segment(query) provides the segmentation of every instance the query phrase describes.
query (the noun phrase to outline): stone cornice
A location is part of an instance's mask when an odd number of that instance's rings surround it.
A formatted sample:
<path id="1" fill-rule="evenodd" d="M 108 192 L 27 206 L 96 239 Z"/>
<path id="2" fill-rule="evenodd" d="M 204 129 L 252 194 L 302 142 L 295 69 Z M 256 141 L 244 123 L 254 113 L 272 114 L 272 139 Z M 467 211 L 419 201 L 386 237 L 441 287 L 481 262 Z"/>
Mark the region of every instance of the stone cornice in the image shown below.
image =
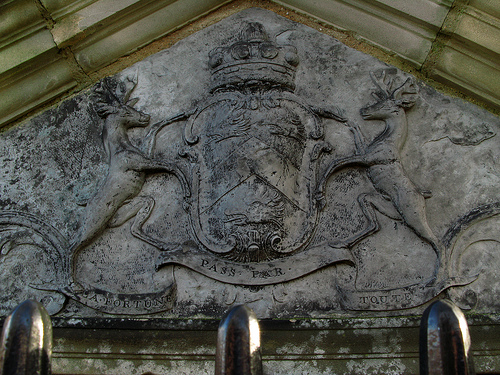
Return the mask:
<path id="1" fill-rule="evenodd" d="M 80 90 L 96 80 L 96 72 L 181 27 L 231 1 L 225 0 L 158 0 L 63 0 L 20 0 L 4 2 L 0 7 L 4 20 L 0 28 L 0 92 L 3 99 L 0 104 L 0 128 L 55 98 Z M 438 1 L 428 0 L 417 2 L 407 0 L 395 2 L 385 0 L 373 1 L 362 0 L 330 1 L 280 0 L 275 2 L 349 34 L 381 49 L 388 55 L 395 55 L 423 73 L 423 78 L 427 77 L 453 87 L 467 96 L 476 99 L 495 112 L 500 111 L 500 54 L 498 41 L 500 37 L 499 15 L 492 1 L 484 0 L 462 1 Z M 267 5 L 266 1 L 249 1 L 243 2 L 246 7 Z"/>

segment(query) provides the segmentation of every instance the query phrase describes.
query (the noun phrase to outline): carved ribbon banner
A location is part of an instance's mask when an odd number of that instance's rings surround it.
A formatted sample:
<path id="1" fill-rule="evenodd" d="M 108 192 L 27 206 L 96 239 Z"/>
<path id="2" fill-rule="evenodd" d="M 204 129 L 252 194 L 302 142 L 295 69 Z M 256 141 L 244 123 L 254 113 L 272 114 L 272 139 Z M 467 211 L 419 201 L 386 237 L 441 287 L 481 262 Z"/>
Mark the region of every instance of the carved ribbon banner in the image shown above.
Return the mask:
<path id="1" fill-rule="evenodd" d="M 426 282 L 395 289 L 366 291 L 359 290 L 339 289 L 339 293 L 341 297 L 341 302 L 343 307 L 348 310 L 371 311 L 381 311 L 406 309 L 421 305 L 432 299 L 445 290 L 452 286 L 465 285 L 471 283 L 474 279 L 450 279 L 433 286 Z"/>
<path id="2" fill-rule="evenodd" d="M 332 264 L 342 262 L 352 262 L 352 257 L 348 248 L 331 248 L 327 246 L 316 246 L 308 249 L 293 256 L 277 259 L 270 262 L 260 262 L 240 263 L 226 260 L 194 247 L 184 247 L 180 249 L 160 254 L 157 262 L 158 266 L 175 263 L 190 268 L 209 277 L 229 284 L 246 285 L 266 285 L 286 282 L 300 277 Z"/>
<path id="3" fill-rule="evenodd" d="M 114 293 L 95 288 L 88 289 L 75 293 L 68 288 L 62 291 L 67 296 L 87 306 L 99 311 L 112 314 L 125 315 L 139 315 L 156 313 L 172 309 L 176 299 L 177 288 L 174 283 L 172 286 L 162 291 L 154 293 L 142 293 L 136 294 Z"/>

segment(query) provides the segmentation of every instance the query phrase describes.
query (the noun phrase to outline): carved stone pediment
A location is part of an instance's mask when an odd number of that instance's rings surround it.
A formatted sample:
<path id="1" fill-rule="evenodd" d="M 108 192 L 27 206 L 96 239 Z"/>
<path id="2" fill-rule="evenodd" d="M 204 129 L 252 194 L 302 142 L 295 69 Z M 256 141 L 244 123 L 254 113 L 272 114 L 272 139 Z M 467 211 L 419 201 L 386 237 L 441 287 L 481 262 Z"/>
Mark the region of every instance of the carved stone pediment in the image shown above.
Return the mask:
<path id="1" fill-rule="evenodd" d="M 40 116 L 3 132 L 0 137 L 2 180 L 0 188 L 0 262 L 4 313 L 29 296 L 43 301 L 53 315 L 66 316 L 152 315 L 168 317 L 219 316 L 230 304 L 247 303 L 262 317 L 326 317 L 336 313 L 350 316 L 362 313 L 381 315 L 415 314 L 432 298 L 446 292 L 460 307 L 483 313 L 497 311 L 498 224 L 500 209 L 499 118 L 472 105 L 443 95 L 408 74 L 346 46 L 331 37 L 261 9 L 250 9 L 228 18 L 189 37 L 169 49 L 149 57 Z"/>

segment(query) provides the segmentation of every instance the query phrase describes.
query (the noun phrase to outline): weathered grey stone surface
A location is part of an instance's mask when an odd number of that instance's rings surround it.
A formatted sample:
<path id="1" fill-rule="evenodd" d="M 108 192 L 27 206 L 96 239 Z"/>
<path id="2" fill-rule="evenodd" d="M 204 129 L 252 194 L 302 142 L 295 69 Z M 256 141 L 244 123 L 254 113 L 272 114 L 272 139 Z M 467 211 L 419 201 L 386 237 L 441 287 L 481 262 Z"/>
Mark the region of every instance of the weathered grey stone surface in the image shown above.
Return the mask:
<path id="1" fill-rule="evenodd" d="M 27 297 L 40 299 L 51 313 L 63 317 L 142 315 L 169 317 L 220 317 L 233 304 L 247 303 L 260 318 L 320 317 L 368 315 L 379 316 L 421 313 L 426 302 L 447 293 L 460 307 L 480 313 L 498 312 L 500 281 L 496 271 L 499 265 L 499 118 L 472 105 L 440 94 L 409 75 L 350 48 L 325 35 L 261 9 L 250 9 L 228 18 L 135 65 L 23 125 L 3 131 L 0 138 L 0 224 L 1 310 L 4 315 Z"/>

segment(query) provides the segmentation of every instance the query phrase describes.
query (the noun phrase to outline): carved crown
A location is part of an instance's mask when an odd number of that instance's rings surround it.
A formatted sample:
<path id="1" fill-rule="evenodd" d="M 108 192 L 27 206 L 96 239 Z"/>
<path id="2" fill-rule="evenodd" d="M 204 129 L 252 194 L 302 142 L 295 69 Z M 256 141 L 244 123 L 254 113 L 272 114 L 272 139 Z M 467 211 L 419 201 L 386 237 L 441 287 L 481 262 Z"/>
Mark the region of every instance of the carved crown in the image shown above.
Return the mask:
<path id="1" fill-rule="evenodd" d="M 221 88 L 239 87 L 254 83 L 266 83 L 294 91 L 296 68 L 299 62 L 296 47 L 289 45 L 279 45 L 270 39 L 262 24 L 255 22 L 250 22 L 242 30 L 238 41 L 227 47 L 219 47 L 209 52 L 209 63 L 212 73 L 212 91 Z"/>

